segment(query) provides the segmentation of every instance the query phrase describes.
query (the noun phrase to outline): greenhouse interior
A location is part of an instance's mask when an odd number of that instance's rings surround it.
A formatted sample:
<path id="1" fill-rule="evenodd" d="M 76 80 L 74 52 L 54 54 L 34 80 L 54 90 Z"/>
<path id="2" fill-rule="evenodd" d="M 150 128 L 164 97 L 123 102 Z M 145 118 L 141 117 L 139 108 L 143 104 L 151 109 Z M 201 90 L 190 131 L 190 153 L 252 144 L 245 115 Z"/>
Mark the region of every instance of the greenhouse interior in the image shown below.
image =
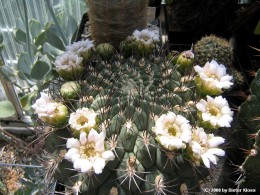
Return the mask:
<path id="1" fill-rule="evenodd" d="M 260 0 L 229 0 L 223 1 L 209 0 L 32 0 L 0 0 L 0 174 L 0 195 L 177 195 L 260 194 Z"/>

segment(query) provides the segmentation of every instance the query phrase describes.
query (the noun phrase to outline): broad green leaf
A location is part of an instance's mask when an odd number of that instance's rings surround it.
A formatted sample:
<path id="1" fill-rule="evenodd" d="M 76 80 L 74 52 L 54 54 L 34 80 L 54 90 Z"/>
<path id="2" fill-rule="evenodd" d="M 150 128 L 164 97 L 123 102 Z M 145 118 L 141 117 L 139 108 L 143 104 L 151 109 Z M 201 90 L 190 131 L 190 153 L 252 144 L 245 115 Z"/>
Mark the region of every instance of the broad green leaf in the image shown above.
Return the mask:
<path id="1" fill-rule="evenodd" d="M 40 34 L 41 30 L 41 26 L 40 22 L 34 19 L 31 19 L 30 22 L 29 21 L 31 35 L 33 39 L 35 38 Z"/>
<path id="2" fill-rule="evenodd" d="M 11 82 L 11 77 L 15 77 L 15 73 L 13 69 L 9 66 L 4 66 L 6 65 L 2 66 L 1 65 L 0 70 L 1 78 L 2 76 L 4 80 L 7 81 Z"/>
<path id="3" fill-rule="evenodd" d="M 47 55 L 50 60 L 55 60 L 56 56 L 60 55 L 64 52 L 54 47 L 50 44 L 48 43 L 44 43 L 43 46 L 43 53 Z"/>
<path id="4" fill-rule="evenodd" d="M 78 29 L 76 29 L 70 40 L 70 43 L 72 43 L 76 41 L 78 33 Z"/>
<path id="5" fill-rule="evenodd" d="M 2 44 L 0 44 L 0 53 L 1 53 L 4 47 L 4 45 Z"/>
<path id="6" fill-rule="evenodd" d="M 27 111 L 31 109 L 32 103 L 32 99 L 36 96 L 37 92 L 38 91 L 34 91 L 32 92 L 27 94 L 20 99 L 21 104 L 23 108 L 23 109 Z"/>
<path id="7" fill-rule="evenodd" d="M 21 71 L 18 71 L 18 75 L 20 79 L 27 81 L 30 86 L 34 86 L 36 84 L 30 77 L 30 75 L 25 74 Z"/>
<path id="8" fill-rule="evenodd" d="M 62 41 L 58 35 L 50 29 L 48 29 L 47 28 L 46 33 L 47 42 L 53 46 L 60 50 L 63 50 L 64 52 L 65 48 L 65 47 Z"/>
<path id="9" fill-rule="evenodd" d="M 66 15 L 65 16 L 64 12 L 60 12 L 60 13 L 56 15 L 56 18 L 58 22 L 62 28 L 66 28 L 66 19 L 65 21 Z M 51 26 L 54 28 L 56 28 L 56 25 Z"/>
<path id="10" fill-rule="evenodd" d="M 15 109 L 10 101 L 0 101 L 0 118 L 5 118 L 10 117 L 16 114 L 16 113 Z"/>
<path id="11" fill-rule="evenodd" d="M 44 44 L 45 41 L 46 43 L 46 35 L 45 31 L 42 31 L 36 38 L 35 36 L 34 42 L 37 47 L 39 47 L 39 46 Z"/>
<path id="12" fill-rule="evenodd" d="M 32 64 L 31 61 L 29 54 L 30 53 L 24 52 L 20 54 L 18 61 L 18 70 L 22 71 L 25 74 L 30 75 L 31 71 Z"/>
<path id="13" fill-rule="evenodd" d="M 1 31 L 0 34 L 0 44 L 2 44 L 4 39 L 3 40 L 3 35 Z"/>
<path id="14" fill-rule="evenodd" d="M 73 16 L 69 15 L 68 17 L 67 26 L 67 33 L 68 37 L 71 42 L 71 43 L 75 40 L 72 40 L 72 38 L 75 33 L 76 30 L 77 32 L 78 24 L 77 26 L 77 21 L 75 20 Z"/>
<path id="15" fill-rule="evenodd" d="M 15 30 L 14 35 L 15 39 L 18 43 L 25 44 L 26 44 L 26 35 L 25 31 L 22 30 L 18 28 L 18 29 Z"/>
<path id="16" fill-rule="evenodd" d="M 22 19 L 21 18 L 17 18 L 16 21 L 16 28 L 18 28 L 24 31 L 26 31 L 26 28 L 24 23 Z"/>
<path id="17" fill-rule="evenodd" d="M 31 74 L 31 78 L 38 80 L 41 80 L 45 78 L 52 69 L 51 65 L 47 63 L 44 61 L 37 61 L 32 68 Z"/>

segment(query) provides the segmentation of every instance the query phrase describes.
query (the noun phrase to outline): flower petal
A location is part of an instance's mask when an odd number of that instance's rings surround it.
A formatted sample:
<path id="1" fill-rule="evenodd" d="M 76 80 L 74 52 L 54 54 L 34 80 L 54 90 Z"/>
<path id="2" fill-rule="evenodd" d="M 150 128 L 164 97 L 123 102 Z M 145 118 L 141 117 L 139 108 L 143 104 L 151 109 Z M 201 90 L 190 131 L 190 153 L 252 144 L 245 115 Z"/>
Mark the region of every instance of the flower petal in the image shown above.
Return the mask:
<path id="1" fill-rule="evenodd" d="M 207 154 L 202 154 L 201 157 L 204 164 L 207 168 L 210 168 L 210 162 L 207 156 Z"/>
<path id="2" fill-rule="evenodd" d="M 81 145 L 79 141 L 77 141 L 79 140 L 74 138 L 70 138 L 67 140 L 66 147 L 69 148 L 79 148 Z"/>
<path id="3" fill-rule="evenodd" d="M 87 143 L 87 139 L 85 131 L 84 133 L 83 131 L 80 135 L 80 141 L 81 145 L 85 145 Z"/>
<path id="4" fill-rule="evenodd" d="M 93 167 L 96 174 L 98 174 L 102 173 L 103 170 L 105 166 L 105 160 L 102 158 L 97 158 L 93 164 Z"/>
<path id="5" fill-rule="evenodd" d="M 102 158 L 106 159 L 107 160 L 114 160 L 115 156 L 113 152 L 111 151 L 106 151 L 102 153 Z"/>

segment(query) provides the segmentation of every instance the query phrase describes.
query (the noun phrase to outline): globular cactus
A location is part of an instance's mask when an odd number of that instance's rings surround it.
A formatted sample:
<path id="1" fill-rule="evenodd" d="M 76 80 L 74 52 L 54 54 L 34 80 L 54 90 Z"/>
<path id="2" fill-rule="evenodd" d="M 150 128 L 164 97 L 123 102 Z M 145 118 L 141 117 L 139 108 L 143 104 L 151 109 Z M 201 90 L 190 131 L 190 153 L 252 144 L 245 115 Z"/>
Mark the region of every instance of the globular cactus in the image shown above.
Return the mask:
<path id="1" fill-rule="evenodd" d="M 195 56 L 195 62 L 200 65 L 204 65 L 207 61 L 215 60 L 219 63 L 223 64 L 229 67 L 233 65 L 234 56 L 232 47 L 226 39 L 213 35 L 209 35 L 203 37 L 194 44 L 194 48 L 193 48 Z"/>
<path id="2" fill-rule="evenodd" d="M 232 75 L 234 84 L 233 88 L 236 87 L 243 86 L 245 79 L 243 74 L 234 67 L 234 54 L 232 46 L 225 38 L 222 38 L 218 36 L 212 35 L 208 35 L 203 37 L 195 43 L 193 49 L 195 56 L 195 63 L 201 66 L 202 66 L 207 62 L 213 60 L 217 61 L 217 62 L 226 66 L 227 68 L 228 73 Z"/>
<path id="3" fill-rule="evenodd" d="M 115 51 L 114 55 L 110 55 L 103 58 L 99 56 L 99 52 L 103 53 L 103 46 L 97 50 L 93 47 L 92 59 L 84 64 L 84 74 L 79 77 L 76 82 L 80 89 L 69 88 L 72 92 L 66 90 L 66 94 L 76 93 L 79 97 L 75 99 L 63 98 L 63 92 L 53 91 L 51 87 L 48 92 L 52 98 L 65 104 L 70 112 L 68 123 L 61 128 L 54 126 L 45 142 L 45 147 L 49 152 L 59 154 L 61 149 L 67 151 L 63 160 L 56 166 L 54 177 L 66 186 L 67 191 L 82 194 L 158 194 L 185 194 L 189 192 L 199 192 L 201 184 L 209 174 L 211 163 L 216 164 L 219 156 L 223 156 L 225 152 L 217 147 L 224 142 L 224 138 L 213 135 L 215 128 L 208 132 L 212 125 L 217 127 L 230 126 L 229 121 L 224 122 L 226 117 L 232 114 L 225 100 L 221 97 L 208 97 L 205 101 L 196 90 L 196 83 L 194 77 L 194 71 L 182 71 L 188 75 L 183 75 L 178 72 L 179 67 L 191 69 L 193 55 L 188 55 L 189 65 L 182 55 L 177 64 L 158 44 L 158 34 L 149 33 L 145 30 L 134 34 L 146 34 L 151 41 L 147 41 L 147 37 L 128 37 L 128 41 L 137 41 L 135 45 L 124 41 L 125 47 L 120 50 Z M 132 55 L 124 55 L 127 47 L 137 47 L 142 43 L 146 48 L 151 47 L 153 51 L 147 50 L 142 55 L 141 50 L 132 49 Z M 204 116 L 210 125 L 204 129 L 200 125 L 199 120 L 204 120 Z M 56 86 L 63 86 L 67 81 L 59 79 L 54 82 Z M 215 62 L 214 66 L 219 67 Z M 209 110 L 204 115 L 205 110 Z"/>
<path id="4" fill-rule="evenodd" d="M 89 15 L 90 29 L 91 36 L 96 44 L 105 43 L 110 43 L 115 46 L 118 46 L 118 44 L 132 34 L 133 31 L 137 29 L 144 29 L 147 25 L 147 11 L 149 0 L 130 0 L 126 1 L 122 0 L 114 0 L 110 1 L 104 0 L 87 0 L 87 4 L 89 8 L 88 15 Z"/>
<path id="5" fill-rule="evenodd" d="M 255 78 L 252 82 L 250 86 L 250 90 L 251 94 L 247 99 L 239 108 L 238 119 L 241 126 L 247 133 L 250 139 L 247 141 L 249 146 L 246 153 L 246 157 L 244 161 L 240 167 L 240 171 L 242 172 L 242 176 L 239 181 L 239 186 L 241 190 L 245 189 L 249 189 L 254 190 L 250 192 L 259 192 L 260 190 L 259 184 L 260 184 L 259 180 L 260 176 L 260 149 L 259 151 L 260 145 L 260 118 L 259 120 L 260 112 L 260 95 L 259 91 L 260 87 L 260 70 L 258 70 Z"/>

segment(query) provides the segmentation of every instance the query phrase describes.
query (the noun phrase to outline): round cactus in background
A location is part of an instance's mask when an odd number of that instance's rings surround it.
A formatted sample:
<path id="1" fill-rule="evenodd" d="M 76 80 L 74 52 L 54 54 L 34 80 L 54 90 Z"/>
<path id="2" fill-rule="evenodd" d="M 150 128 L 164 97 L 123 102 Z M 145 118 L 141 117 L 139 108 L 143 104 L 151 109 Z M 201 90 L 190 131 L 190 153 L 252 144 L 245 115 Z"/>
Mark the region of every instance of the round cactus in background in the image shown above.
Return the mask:
<path id="1" fill-rule="evenodd" d="M 213 60 L 217 61 L 218 63 L 226 65 L 228 67 L 232 67 L 233 65 L 233 61 L 234 57 L 233 50 L 231 46 L 227 40 L 214 35 L 208 35 L 210 36 L 205 36 L 203 37 L 194 44 L 194 48 L 193 49 L 195 56 L 195 63 L 200 66 L 202 66 L 208 62 L 212 61 Z"/>

